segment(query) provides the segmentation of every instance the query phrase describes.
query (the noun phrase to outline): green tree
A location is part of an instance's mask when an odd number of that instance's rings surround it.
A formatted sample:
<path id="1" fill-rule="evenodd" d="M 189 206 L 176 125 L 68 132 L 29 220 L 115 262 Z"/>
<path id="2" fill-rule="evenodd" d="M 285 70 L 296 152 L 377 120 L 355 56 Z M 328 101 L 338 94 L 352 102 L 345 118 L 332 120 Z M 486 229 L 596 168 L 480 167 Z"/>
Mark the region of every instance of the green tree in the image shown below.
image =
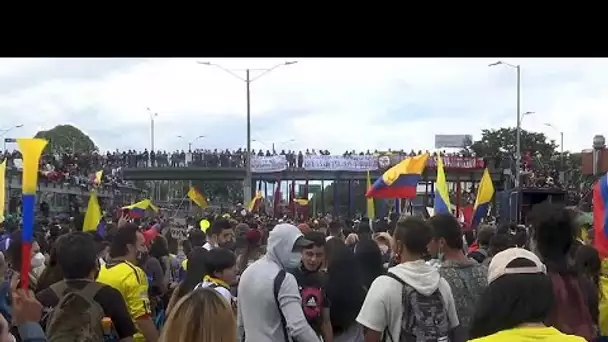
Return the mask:
<path id="1" fill-rule="evenodd" d="M 97 147 L 90 137 L 77 128 L 71 125 L 59 125 L 47 131 L 40 131 L 36 133 L 35 138 L 42 138 L 48 140 L 49 144 L 47 145 L 46 152 L 59 153 L 66 151 L 75 151 L 81 153 L 91 153 L 98 150 Z"/>
<path id="2" fill-rule="evenodd" d="M 554 140 L 549 140 L 545 134 L 523 130 L 521 132 L 521 148 L 522 154 L 529 152 L 534 153 L 535 162 L 540 164 L 547 169 L 555 169 L 564 173 L 565 185 L 570 188 L 585 188 L 591 182 L 590 178 L 582 175 L 582 158 L 580 153 L 572 153 L 565 151 L 563 156 L 556 150 L 557 146 Z M 491 158 L 497 161 L 506 160 L 515 160 L 516 146 L 516 128 L 501 128 L 496 130 L 483 130 L 481 139 L 472 143 L 471 145 L 465 148 L 463 152 L 473 152 L 478 156 Z"/>
<path id="3" fill-rule="evenodd" d="M 472 151 L 478 156 L 485 157 L 489 157 L 495 160 L 515 160 L 516 150 L 516 128 L 489 129 L 482 130 L 482 138 L 474 142 L 464 150 L 468 152 Z M 544 133 L 530 132 L 525 130 L 521 130 L 521 150 L 522 154 L 529 151 L 536 153 L 542 162 L 549 162 L 556 153 L 556 148 L 555 141 L 547 139 Z"/>

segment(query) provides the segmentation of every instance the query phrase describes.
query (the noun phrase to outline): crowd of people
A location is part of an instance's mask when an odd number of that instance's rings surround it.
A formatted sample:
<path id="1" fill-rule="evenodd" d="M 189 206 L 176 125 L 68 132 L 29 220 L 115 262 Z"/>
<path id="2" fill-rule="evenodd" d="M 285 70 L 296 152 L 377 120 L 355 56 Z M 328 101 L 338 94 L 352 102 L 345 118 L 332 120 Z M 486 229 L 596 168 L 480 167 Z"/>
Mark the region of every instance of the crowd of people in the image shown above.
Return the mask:
<path id="1" fill-rule="evenodd" d="M 117 158 L 117 154 L 81 153 L 77 152 L 65 151 L 61 153 L 44 153 L 40 160 L 39 170 L 41 182 L 50 182 L 61 183 L 72 186 L 77 186 L 88 188 L 97 183 L 95 173 L 101 170 L 102 174 L 101 185 L 115 188 L 121 186 L 132 185 L 131 183 L 122 179 L 121 169 L 123 165 L 122 159 Z M 0 160 L 7 160 L 7 166 L 9 170 L 18 170 L 22 168 L 21 154 L 17 149 L 11 152 L 7 151 L 0 155 Z"/>
<path id="2" fill-rule="evenodd" d="M 32 249 L 30 274 L 21 274 L 23 242 L 14 227 L 6 227 L 0 239 L 0 261 L 6 280 L 0 291 L 0 341 L 20 340 L 28 342 L 65 341 L 259 342 L 266 341 L 330 342 L 433 341 L 591 341 L 608 334 L 608 322 L 601 319 L 600 308 L 608 293 L 602 293 L 600 260 L 596 249 L 580 240 L 571 210 L 545 202 L 536 206 L 530 217 L 530 226 L 483 226 L 465 233 L 452 215 L 437 215 L 427 220 L 417 217 L 396 217 L 371 223 L 368 219 L 345 220 L 329 216 L 298 222 L 286 217 L 278 220 L 245 212 L 210 214 L 200 220 L 190 221 L 187 236 L 179 235 L 163 217 L 133 218 L 126 211 L 116 220 L 107 219 L 104 232 L 82 232 L 81 227 L 59 224 L 37 227 Z M 28 290 L 19 287 L 27 276 Z"/>
<path id="3" fill-rule="evenodd" d="M 54 171 L 77 175 L 85 178 L 86 171 L 97 170 L 98 167 L 110 167 L 114 169 L 124 168 L 159 167 L 183 167 L 188 166 L 211 167 L 244 167 L 246 162 L 246 149 L 233 150 L 203 149 L 197 149 L 188 151 L 178 150 L 173 152 L 161 151 L 150 151 L 145 149 L 141 151 L 131 150 L 88 154 L 65 152 L 55 155 L 45 154 L 44 158 L 45 164 L 49 164 Z M 329 150 L 322 150 L 308 149 L 304 151 L 287 150 L 276 151 L 252 149 L 251 155 L 262 156 L 285 155 L 290 168 L 302 168 L 303 156 L 316 155 L 330 155 Z M 11 162 L 22 157 L 18 151 L 5 151 L 2 159 L 6 158 Z M 342 155 L 379 155 L 378 150 L 372 151 L 358 152 L 354 151 L 345 151 Z M 406 156 L 422 155 L 422 151 L 417 152 L 413 150 L 408 153 L 402 150 L 392 152 L 389 148 L 388 154 L 394 153 Z M 435 156 L 436 152 L 431 154 Z"/>

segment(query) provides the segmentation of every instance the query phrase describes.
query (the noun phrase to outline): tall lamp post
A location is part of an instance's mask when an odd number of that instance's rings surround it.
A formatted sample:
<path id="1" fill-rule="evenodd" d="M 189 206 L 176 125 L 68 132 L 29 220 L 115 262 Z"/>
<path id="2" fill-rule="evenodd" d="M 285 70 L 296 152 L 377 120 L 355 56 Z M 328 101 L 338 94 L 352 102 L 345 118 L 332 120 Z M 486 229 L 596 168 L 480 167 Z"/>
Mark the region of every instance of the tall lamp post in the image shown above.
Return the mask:
<path id="1" fill-rule="evenodd" d="M 149 113 L 150 121 L 150 150 L 148 155 L 148 159 L 149 167 L 150 167 L 154 166 L 152 165 L 151 152 L 154 151 L 155 135 L 155 118 L 159 116 L 157 112 L 152 112 L 150 108 L 148 106 L 147 108 L 147 112 Z"/>
<path id="2" fill-rule="evenodd" d="M 247 129 L 247 144 L 246 167 L 246 172 L 244 188 L 244 203 L 248 203 L 252 198 L 252 190 L 251 186 L 252 180 L 251 157 L 251 123 L 250 100 L 250 84 L 254 81 L 274 70 L 282 66 L 292 65 L 297 63 L 297 61 L 287 61 L 276 65 L 267 69 L 245 69 L 245 79 L 236 72 L 238 70 L 232 70 L 225 68 L 220 65 L 209 62 L 203 62 L 199 61 L 196 63 L 203 65 L 216 67 L 238 79 L 246 83 L 246 87 Z M 257 71 L 262 72 L 257 76 L 251 79 L 250 75 L 251 71 Z"/>
<path id="3" fill-rule="evenodd" d="M 193 143 L 200 139 L 204 138 L 205 136 L 203 135 L 201 135 L 192 140 L 193 141 L 188 142 L 188 150 L 191 151 Z M 185 140 L 187 139 L 183 136 L 179 135 L 176 137 L 183 140 Z"/>
<path id="4" fill-rule="evenodd" d="M 14 129 L 21 128 L 25 125 L 22 124 L 20 124 L 8 128 L 6 129 L 0 130 L 0 138 L 4 138 L 4 136 Z M 4 140 L 3 151 L 5 151 L 7 142 L 8 141 Z"/>
<path id="5" fill-rule="evenodd" d="M 553 129 L 558 132 L 559 132 L 560 136 L 560 165 L 561 171 L 565 171 L 564 168 L 564 132 L 559 130 L 559 129 L 550 123 L 545 123 L 544 125 Z"/>
<path id="6" fill-rule="evenodd" d="M 282 145 L 287 144 L 293 142 L 295 142 L 295 139 L 290 139 L 288 140 L 276 143 L 276 145 Z M 268 148 L 267 144 L 260 140 L 253 139 L 252 142 L 257 142 L 261 144 L 265 147 Z M 275 142 L 273 142 L 271 143 L 273 154 L 275 151 Z"/>
<path id="7" fill-rule="evenodd" d="M 516 157 L 515 180 L 515 185 L 517 193 L 517 203 L 519 208 L 520 198 L 519 200 L 521 173 L 521 121 L 522 117 L 521 108 L 521 69 L 520 65 L 515 65 L 501 61 L 494 62 L 496 63 L 489 64 L 489 67 L 503 65 L 511 68 L 516 69 L 516 118 L 517 122 L 516 127 Z M 519 223 L 519 209 L 516 212 L 516 222 Z"/>

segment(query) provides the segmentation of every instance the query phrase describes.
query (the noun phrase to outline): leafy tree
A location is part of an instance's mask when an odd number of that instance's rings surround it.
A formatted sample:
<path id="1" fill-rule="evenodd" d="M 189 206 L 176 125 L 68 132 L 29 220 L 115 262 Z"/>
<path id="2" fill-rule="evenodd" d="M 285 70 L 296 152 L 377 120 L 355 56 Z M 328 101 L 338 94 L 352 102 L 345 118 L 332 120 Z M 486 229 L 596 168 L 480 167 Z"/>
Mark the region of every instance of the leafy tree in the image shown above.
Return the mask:
<path id="1" fill-rule="evenodd" d="M 90 137 L 77 128 L 71 125 L 59 125 L 47 131 L 40 131 L 36 133 L 35 138 L 42 138 L 47 140 L 50 142 L 47 146 L 46 152 L 58 153 L 66 151 L 75 151 L 81 153 L 91 153 L 98 150 L 97 147 Z"/>
<path id="2" fill-rule="evenodd" d="M 565 151 L 563 156 L 557 150 L 557 146 L 554 140 L 550 140 L 543 133 L 531 132 L 522 129 L 521 134 L 521 147 L 522 155 L 529 151 L 532 154 L 534 163 L 546 169 L 552 169 L 564 172 L 565 185 L 569 188 L 587 188 L 591 181 L 591 178 L 582 175 L 582 158 L 580 153 L 572 153 Z M 506 167 L 510 166 L 514 167 L 514 164 L 509 161 L 515 161 L 516 145 L 516 128 L 501 128 L 496 130 L 483 130 L 481 139 L 472 143 L 471 145 L 465 148 L 463 152 L 474 152 L 477 156 L 488 157 L 496 161 L 503 161 L 503 164 L 498 163 L 497 167 Z"/>
<path id="3" fill-rule="evenodd" d="M 473 142 L 470 146 L 465 149 L 468 152 L 472 151 L 478 156 L 491 158 L 497 161 L 515 160 L 516 152 L 516 128 L 501 128 L 496 130 L 492 129 L 488 129 L 482 130 L 482 138 L 478 141 Z M 538 158 L 543 162 L 549 162 L 556 152 L 556 143 L 552 140 L 548 140 L 544 133 L 531 132 L 521 129 L 521 149 L 522 155 L 527 152 L 535 153 Z"/>

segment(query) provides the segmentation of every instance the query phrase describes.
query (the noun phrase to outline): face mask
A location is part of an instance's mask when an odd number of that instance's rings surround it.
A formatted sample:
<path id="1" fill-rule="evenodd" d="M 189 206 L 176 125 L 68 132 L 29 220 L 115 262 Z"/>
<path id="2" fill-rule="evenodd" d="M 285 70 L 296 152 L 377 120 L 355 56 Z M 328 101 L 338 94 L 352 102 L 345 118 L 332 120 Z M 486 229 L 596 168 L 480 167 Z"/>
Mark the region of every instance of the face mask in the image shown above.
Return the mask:
<path id="1" fill-rule="evenodd" d="M 291 252 L 289 257 L 285 265 L 284 265 L 286 269 L 296 269 L 300 267 L 301 261 L 302 256 L 301 253 L 295 252 Z"/>
<path id="2" fill-rule="evenodd" d="M 31 266 L 32 268 L 36 268 L 41 266 L 44 265 L 45 260 L 45 256 L 42 253 L 38 252 L 32 257 L 31 262 Z"/>

